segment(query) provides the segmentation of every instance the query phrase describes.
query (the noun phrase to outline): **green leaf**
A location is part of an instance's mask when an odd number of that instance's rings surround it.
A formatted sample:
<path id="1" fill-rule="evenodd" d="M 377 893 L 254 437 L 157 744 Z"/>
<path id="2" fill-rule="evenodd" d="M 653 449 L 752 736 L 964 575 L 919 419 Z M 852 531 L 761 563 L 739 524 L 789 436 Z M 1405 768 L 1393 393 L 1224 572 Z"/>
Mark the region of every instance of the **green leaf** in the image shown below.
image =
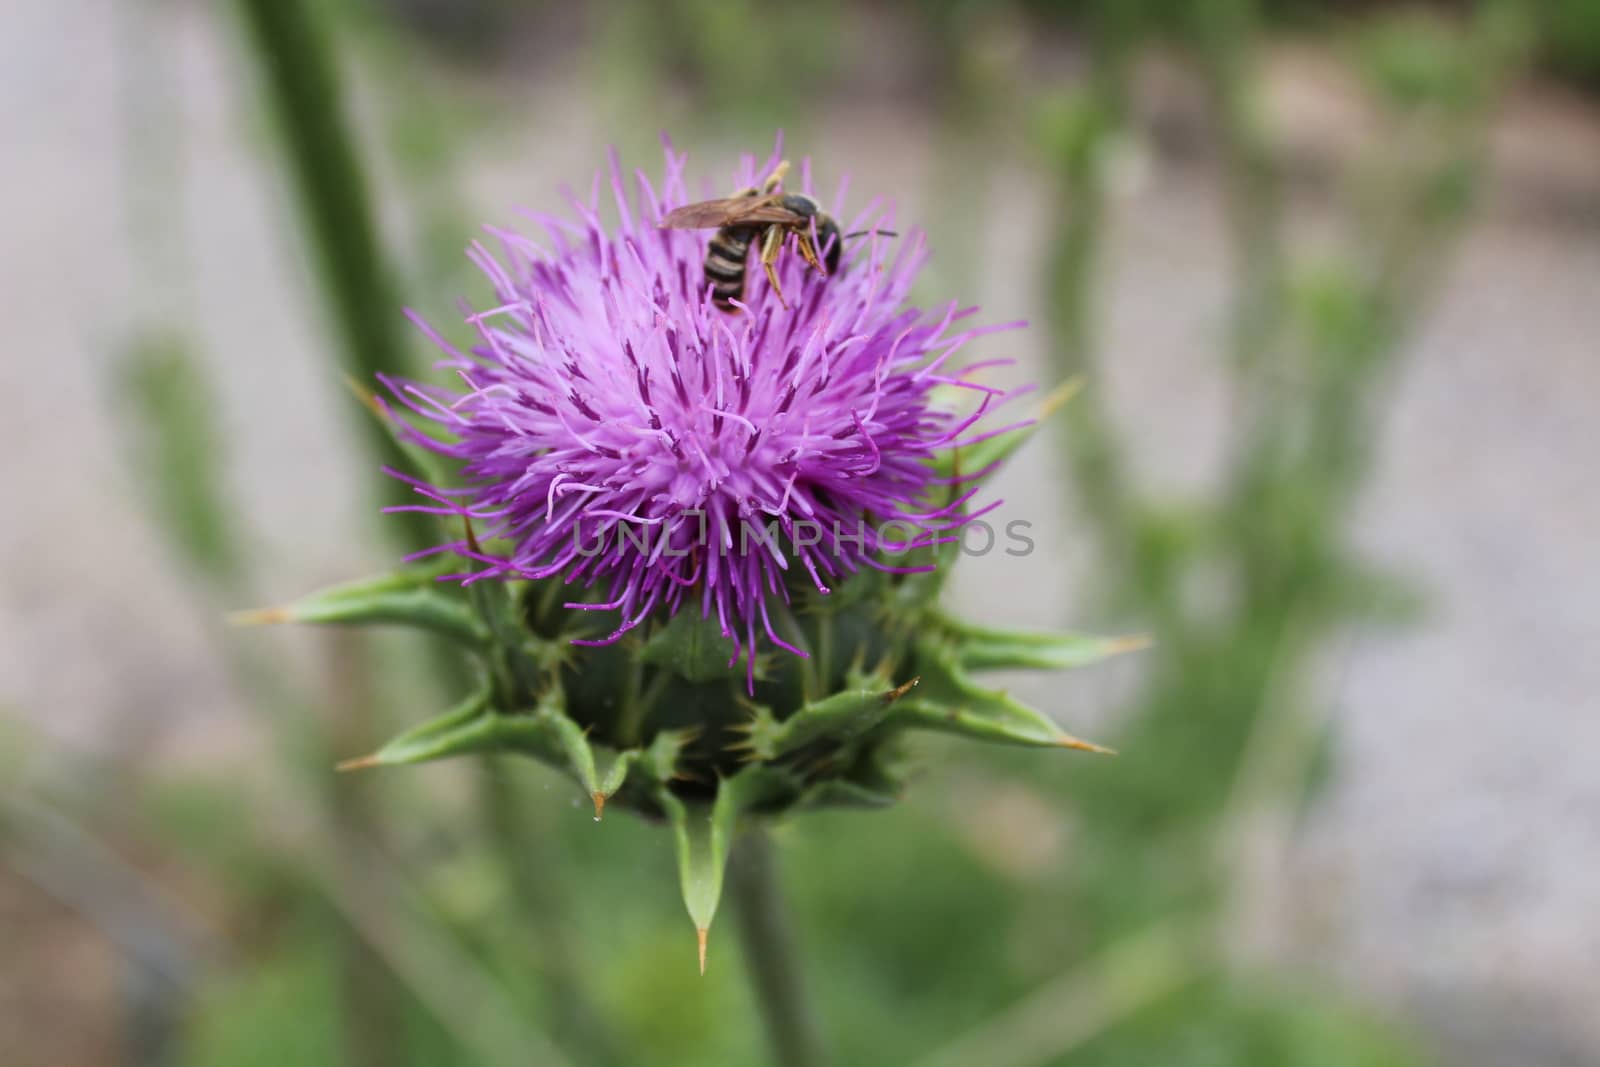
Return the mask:
<path id="1" fill-rule="evenodd" d="M 760 767 L 750 767 L 731 778 L 719 782 L 715 801 L 710 805 L 686 803 L 663 786 L 656 791 L 656 798 L 672 826 L 682 894 L 687 910 L 697 930 L 700 971 L 704 974 L 708 934 L 719 904 L 727 860 L 739 817 L 791 787 L 788 776 Z"/>
<path id="2" fill-rule="evenodd" d="M 891 708 L 886 722 L 897 727 L 953 733 L 982 740 L 1037 747 L 1060 747 L 1102 752 L 1110 751 L 1066 733 L 1044 714 L 1014 699 L 1007 693 L 982 687 L 960 668 L 953 646 L 947 643 L 924 639 L 917 646 L 917 662 L 921 681 L 916 698 L 899 700 Z"/>
<path id="3" fill-rule="evenodd" d="M 1046 716 L 1005 696 L 1011 707 L 987 706 L 981 711 L 916 700 L 903 701 L 894 708 L 888 719 L 890 725 L 903 729 L 916 729 L 953 734 L 976 740 L 1029 747 L 1070 747 L 1104 751 L 1098 747 L 1062 733 Z"/>
<path id="4" fill-rule="evenodd" d="M 435 571 L 407 570 L 346 583 L 317 592 L 286 606 L 236 613 L 230 620 L 242 625 L 297 623 L 328 625 L 402 625 L 437 633 L 478 652 L 484 649 L 490 637 L 487 629 L 476 619 L 472 610 L 458 597 L 437 588 Z"/>
<path id="5" fill-rule="evenodd" d="M 340 763 L 340 770 L 354 770 L 372 767 L 417 764 L 456 756 L 497 752 L 512 752 L 530 755 L 571 774 L 592 798 L 600 791 L 592 753 L 580 728 L 565 716 L 557 702 L 549 702 L 530 712 L 506 714 L 493 709 L 491 694 L 485 690 L 444 715 L 398 735 L 373 754 Z"/>
<path id="6" fill-rule="evenodd" d="M 597 821 L 602 817 L 605 803 L 611 797 L 623 786 L 633 765 L 645 756 L 644 750 L 630 749 L 617 754 L 601 777 L 598 789 L 591 794 L 595 807 Z"/>
<path id="7" fill-rule="evenodd" d="M 687 805 L 664 787 L 658 790 L 657 798 L 673 829 L 681 890 L 687 910 L 697 930 L 700 974 L 705 970 L 708 933 L 719 903 L 727 858 L 737 819 L 736 795 L 724 782 L 712 806 Z"/>
<path id="8" fill-rule="evenodd" d="M 940 619 L 954 637 L 958 668 L 967 671 L 1014 669 L 1038 669 L 1065 670 L 1088 666 L 1114 656 L 1148 647 L 1149 639 L 1142 635 L 1111 637 L 1081 634 L 1002 630 L 971 625 L 954 619 Z"/>
<path id="9" fill-rule="evenodd" d="M 497 716 L 489 707 L 490 693 L 486 689 L 471 696 L 446 713 L 397 735 L 375 753 L 340 763 L 339 770 L 355 770 L 369 767 L 412 764 L 443 758 L 465 751 L 484 751 L 475 744 Z"/>
<path id="10" fill-rule="evenodd" d="M 550 700 L 532 716 L 544 722 L 553 735 L 562 753 L 566 766 L 594 802 L 598 821 L 603 809 L 605 795 L 599 784 L 593 751 L 589 745 L 584 730 L 566 715 L 560 701 Z"/>
<path id="11" fill-rule="evenodd" d="M 851 690 L 839 693 L 820 701 L 804 705 L 761 737 L 753 730 L 752 739 L 761 758 L 772 759 L 816 741 L 825 740 L 844 743 L 861 736 L 884 720 L 894 702 L 915 684 L 916 680 L 898 689 Z"/>

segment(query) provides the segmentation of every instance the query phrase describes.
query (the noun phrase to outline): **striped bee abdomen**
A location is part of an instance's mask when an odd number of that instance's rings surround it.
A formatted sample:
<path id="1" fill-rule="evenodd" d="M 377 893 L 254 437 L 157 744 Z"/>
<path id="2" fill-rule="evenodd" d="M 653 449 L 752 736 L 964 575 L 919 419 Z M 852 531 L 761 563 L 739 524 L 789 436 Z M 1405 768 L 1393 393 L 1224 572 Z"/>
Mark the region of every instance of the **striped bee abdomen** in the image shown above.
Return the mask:
<path id="1" fill-rule="evenodd" d="M 718 230 L 709 242 L 704 268 L 706 280 L 713 288 L 713 301 L 722 310 L 731 310 L 733 300 L 742 298 L 749 250 L 757 230 L 747 226 L 728 226 Z"/>

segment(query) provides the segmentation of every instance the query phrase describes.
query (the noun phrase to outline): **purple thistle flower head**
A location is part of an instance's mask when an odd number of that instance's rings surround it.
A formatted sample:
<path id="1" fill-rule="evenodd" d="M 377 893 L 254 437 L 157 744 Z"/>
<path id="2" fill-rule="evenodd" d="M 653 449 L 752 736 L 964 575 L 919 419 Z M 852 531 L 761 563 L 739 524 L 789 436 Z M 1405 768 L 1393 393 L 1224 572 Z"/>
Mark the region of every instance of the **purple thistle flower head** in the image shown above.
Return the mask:
<path id="1" fill-rule="evenodd" d="M 704 265 L 711 231 L 659 229 L 661 216 L 691 200 L 730 195 L 727 188 L 689 197 L 683 175 L 685 159 L 667 147 L 665 180 L 624 179 L 615 158 L 586 201 L 571 196 L 572 219 L 531 212 L 542 238 L 490 228 L 500 255 L 474 243 L 470 256 L 494 284 L 496 306 L 466 315 L 480 342 L 461 352 L 419 319 L 457 381 L 448 388 L 394 380 L 385 383 L 413 412 L 442 426 L 444 438 L 403 429 L 416 442 L 459 463 L 463 487 L 416 485 L 433 514 L 465 516 L 478 535 L 435 548 L 456 552 L 479 566 L 462 580 L 555 578 L 588 592 L 568 607 L 614 614 L 590 644 L 611 643 L 648 618 L 690 609 L 711 620 L 746 653 L 749 672 L 762 639 L 804 656 L 775 631 L 773 604 L 806 585 L 824 594 L 860 569 L 917 570 L 901 553 L 953 538 L 971 517 L 977 471 L 939 478 L 935 453 L 990 437 L 974 425 L 1009 394 L 968 379 L 972 371 L 1004 360 L 955 369 L 956 356 L 968 341 L 992 330 L 963 325 L 971 311 L 954 304 L 931 315 L 906 304 L 926 251 L 920 231 L 891 236 L 893 214 L 874 203 L 853 216 L 843 214 L 845 185 L 826 209 L 847 235 L 836 273 L 825 277 L 805 264 L 790 233 L 776 266 L 786 308 L 756 263 L 747 264 L 744 298 L 727 311 L 715 303 Z M 780 162 L 777 149 L 763 165 L 747 156 L 732 187 L 758 187 Z M 808 162 L 799 169 L 798 190 L 814 196 Z M 602 200 L 615 204 L 615 226 L 601 221 Z"/>

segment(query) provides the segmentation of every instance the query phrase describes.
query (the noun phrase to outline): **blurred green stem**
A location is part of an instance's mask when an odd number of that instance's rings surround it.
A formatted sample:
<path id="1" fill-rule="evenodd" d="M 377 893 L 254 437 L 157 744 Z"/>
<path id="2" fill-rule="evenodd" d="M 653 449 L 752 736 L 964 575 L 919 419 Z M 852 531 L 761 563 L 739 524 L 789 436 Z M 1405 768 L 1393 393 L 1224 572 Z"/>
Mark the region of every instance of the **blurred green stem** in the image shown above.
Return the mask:
<path id="1" fill-rule="evenodd" d="M 571 1049 L 580 1050 L 587 1064 L 613 1064 L 622 1062 L 610 1032 L 586 996 L 571 947 L 559 922 L 539 921 L 539 917 L 557 915 L 563 910 L 556 883 L 549 876 L 554 861 L 544 841 L 526 823 L 524 800 L 513 785 L 509 760 L 488 756 L 478 780 L 482 791 L 481 809 L 486 813 L 494 848 L 508 882 L 516 910 L 525 917 L 533 935 L 529 945 L 550 998 L 547 1022 L 553 1034 Z"/>
<path id="2" fill-rule="evenodd" d="M 1186 926 L 1178 919 L 1171 919 L 1114 943 L 1093 958 L 1043 986 L 985 1024 L 918 1063 L 918 1067 L 1026 1067 L 1055 1062 L 1101 1034 L 1203 977 L 1210 967 L 1206 945 L 1211 933 L 1202 926 Z"/>
<path id="3" fill-rule="evenodd" d="M 384 1067 L 401 1061 L 397 1021 L 405 1017 L 407 1002 L 404 991 L 373 944 L 361 935 L 341 938 L 342 978 L 345 1053 L 350 1067 Z M 339 712 L 330 724 L 328 740 L 335 751 L 353 749 L 376 731 L 370 640 L 353 630 L 336 631 L 327 643 L 329 704 Z M 375 776 L 323 774 L 329 835 L 343 863 L 354 864 L 358 844 L 386 850 L 388 843 Z M 364 874 L 347 868 L 341 876 L 356 880 Z M 386 915 L 381 921 L 388 925 L 393 919 Z"/>
<path id="4" fill-rule="evenodd" d="M 287 163 L 292 171 L 305 230 L 317 260 L 326 297 L 340 336 L 342 364 L 349 376 L 368 386 L 378 373 L 403 373 L 407 361 L 397 330 L 399 302 L 380 252 L 368 184 L 345 122 L 340 85 L 332 52 L 305 0 L 237 0 L 264 91 L 277 118 Z M 403 470 L 408 466 L 404 453 L 375 419 L 357 411 L 371 451 L 387 465 Z M 403 512 L 393 517 L 410 548 L 426 547 L 438 541 L 430 516 Z M 389 478 L 383 491 L 387 500 L 410 503 L 411 494 L 402 483 Z"/>
<path id="5" fill-rule="evenodd" d="M 1128 121 L 1133 63 L 1144 25 L 1137 7 L 1120 0 L 1101 0 L 1092 10 L 1093 69 L 1057 145 L 1059 215 L 1048 272 L 1050 294 L 1048 319 L 1052 334 L 1051 356 L 1057 382 L 1080 377 L 1093 382 L 1103 377 L 1096 370 L 1097 304 L 1100 294 L 1094 280 L 1112 210 L 1109 194 L 1109 170 Z M 1165 572 L 1137 566 L 1140 547 L 1140 510 L 1130 486 L 1121 439 L 1098 389 L 1088 389 L 1064 410 L 1061 424 L 1075 485 L 1101 546 L 1116 573 L 1129 575 L 1162 638 L 1176 629 L 1173 584 Z"/>
<path id="6" fill-rule="evenodd" d="M 747 967 L 779 1067 L 817 1067 L 826 1062 L 813 1015 L 805 996 L 798 958 L 785 914 L 775 860 L 769 838 L 764 830 L 754 826 L 743 835 L 728 870 L 729 891 L 736 910 L 736 922 Z"/>
<path id="7" fill-rule="evenodd" d="M 1285 253 L 1282 243 L 1282 193 L 1277 160 L 1261 114 L 1258 59 L 1258 15 L 1251 0 L 1203 0 L 1191 9 L 1196 52 L 1221 139 L 1223 193 L 1238 278 L 1232 325 L 1235 371 L 1247 385 L 1260 378 L 1249 373 L 1260 368 L 1272 349 L 1283 315 L 1286 275 Z"/>
<path id="8" fill-rule="evenodd" d="M 403 370 L 403 354 L 393 323 L 397 304 L 378 248 L 367 183 L 344 121 L 339 84 L 332 54 L 303 0 L 240 0 L 240 8 L 265 95 L 275 113 L 304 224 L 318 266 L 322 289 L 339 333 L 342 363 L 349 376 L 366 385 L 379 373 Z M 404 1009 L 398 983 L 369 944 L 352 936 L 346 945 L 347 989 L 350 998 L 347 1053 L 359 1064 L 393 1061 L 393 1033 Z M 367 783 L 327 783 L 340 855 L 352 855 L 351 843 L 381 838 L 382 825 L 369 806 Z M 370 669 L 363 657 L 340 657 L 346 698 L 340 705 L 345 714 L 334 731 L 370 732 Z M 378 422 L 358 411 L 369 449 L 387 466 L 405 468 L 403 452 Z M 427 516 L 405 512 L 397 526 L 408 549 L 422 548 L 436 540 Z M 389 479 L 382 490 L 388 501 L 399 501 L 410 495 L 399 482 Z"/>
<path id="9" fill-rule="evenodd" d="M 347 374 L 365 387 L 379 374 L 404 372 L 407 360 L 397 329 L 401 304 L 379 245 L 367 179 L 345 120 L 334 52 L 320 20 L 327 15 L 301 0 L 238 0 L 264 90 L 277 116 L 287 164 L 293 173 L 305 230 L 318 260 L 329 308 L 339 332 L 341 361 Z M 557 946 L 559 919 L 552 909 L 524 905 L 523 917 L 542 946 L 552 994 L 564 1014 L 563 1025 L 578 1034 L 591 1052 L 602 1045 L 603 1028 Z M 486 767 L 484 795 L 491 808 L 483 816 L 495 828 L 497 854 L 512 885 L 550 880 L 550 871 L 531 871 L 524 857 L 532 845 L 522 826 L 493 807 L 494 769 Z M 354 406 L 372 456 L 385 465 L 405 470 L 410 464 L 384 427 Z M 441 539 L 432 518 L 425 515 L 401 512 L 390 527 L 408 551 L 429 546 Z M 462 688 L 468 676 L 462 659 L 435 646 L 434 671 L 445 688 Z M 384 479 L 384 497 L 391 502 L 414 500 L 407 488 L 396 479 Z M 527 892 L 518 892 L 518 900 L 529 901 Z"/>

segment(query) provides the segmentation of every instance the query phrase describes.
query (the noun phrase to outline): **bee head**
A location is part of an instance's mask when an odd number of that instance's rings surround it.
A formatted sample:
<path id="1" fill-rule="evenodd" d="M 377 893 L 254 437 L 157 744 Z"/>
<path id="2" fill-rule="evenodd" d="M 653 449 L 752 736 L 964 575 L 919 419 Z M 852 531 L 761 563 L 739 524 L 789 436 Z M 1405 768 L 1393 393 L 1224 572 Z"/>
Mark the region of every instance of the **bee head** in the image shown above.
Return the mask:
<path id="1" fill-rule="evenodd" d="M 804 194 L 784 194 L 781 203 L 783 207 L 808 219 L 821 213 L 821 205 L 813 198 Z"/>

